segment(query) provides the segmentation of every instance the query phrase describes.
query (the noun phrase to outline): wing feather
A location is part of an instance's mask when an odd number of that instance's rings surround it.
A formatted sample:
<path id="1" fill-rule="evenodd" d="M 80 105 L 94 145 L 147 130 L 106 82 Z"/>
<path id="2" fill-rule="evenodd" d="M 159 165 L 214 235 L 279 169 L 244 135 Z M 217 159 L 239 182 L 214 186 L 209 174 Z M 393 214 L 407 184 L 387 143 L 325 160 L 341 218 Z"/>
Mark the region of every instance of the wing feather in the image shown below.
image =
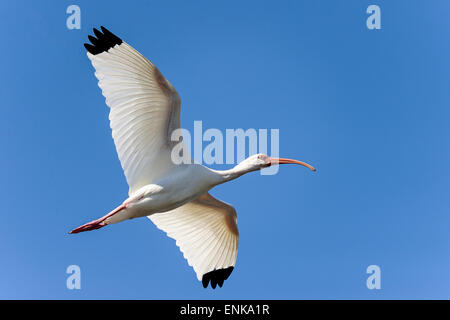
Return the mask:
<path id="1" fill-rule="evenodd" d="M 176 244 L 182 252 L 189 265 L 193 267 L 198 279 L 202 281 L 205 288 L 209 282 L 214 289 L 217 285 L 222 286 L 223 282 L 230 274 L 235 265 L 237 254 L 239 236 L 237 226 L 236 212 L 233 207 L 212 197 L 208 192 L 197 199 L 173 210 L 167 212 L 154 214 L 149 216 L 150 220 L 160 229 L 167 233 L 168 236 L 176 240 Z"/>
<path id="2" fill-rule="evenodd" d="M 94 33 L 97 38 L 89 36 L 92 45 L 84 44 L 88 51 L 87 55 L 95 69 L 95 75 L 99 81 L 98 85 L 106 99 L 106 103 L 110 108 L 109 120 L 116 149 L 130 189 L 130 195 L 143 186 L 152 182 L 163 176 L 174 165 L 170 157 L 171 149 L 175 143 L 170 140 L 171 133 L 179 127 L 180 107 L 181 103 L 178 93 L 153 64 L 136 50 L 106 29 L 102 27 L 102 32 L 94 28 Z"/>

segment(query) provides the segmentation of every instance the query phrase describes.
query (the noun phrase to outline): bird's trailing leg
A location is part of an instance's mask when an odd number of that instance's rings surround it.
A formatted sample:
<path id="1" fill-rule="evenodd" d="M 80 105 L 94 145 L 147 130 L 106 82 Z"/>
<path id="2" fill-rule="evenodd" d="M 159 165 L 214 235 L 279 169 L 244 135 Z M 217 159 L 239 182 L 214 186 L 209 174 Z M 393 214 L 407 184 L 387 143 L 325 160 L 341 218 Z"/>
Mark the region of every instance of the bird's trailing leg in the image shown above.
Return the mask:
<path id="1" fill-rule="evenodd" d="M 100 218 L 92 221 L 72 230 L 70 234 L 78 233 L 86 231 L 95 230 L 103 227 L 107 225 L 108 224 L 104 221 L 108 218 L 114 215 L 122 210 L 126 208 L 126 204 L 122 204 L 111 212 Z"/>

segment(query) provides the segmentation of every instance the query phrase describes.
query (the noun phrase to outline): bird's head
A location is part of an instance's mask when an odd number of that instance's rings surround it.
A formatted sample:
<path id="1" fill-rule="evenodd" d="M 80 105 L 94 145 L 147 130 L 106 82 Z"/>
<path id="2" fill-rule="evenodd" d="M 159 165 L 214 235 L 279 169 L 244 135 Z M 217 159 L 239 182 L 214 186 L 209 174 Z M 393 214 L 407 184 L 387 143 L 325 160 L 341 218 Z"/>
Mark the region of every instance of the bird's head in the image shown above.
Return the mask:
<path id="1" fill-rule="evenodd" d="M 298 160 L 283 158 L 278 158 L 270 157 L 264 154 L 260 153 L 261 154 L 256 154 L 251 156 L 240 163 L 235 168 L 247 172 L 259 170 L 273 165 L 284 164 L 296 164 L 304 166 L 308 168 L 313 171 L 317 171 L 314 167 L 304 162 Z"/>

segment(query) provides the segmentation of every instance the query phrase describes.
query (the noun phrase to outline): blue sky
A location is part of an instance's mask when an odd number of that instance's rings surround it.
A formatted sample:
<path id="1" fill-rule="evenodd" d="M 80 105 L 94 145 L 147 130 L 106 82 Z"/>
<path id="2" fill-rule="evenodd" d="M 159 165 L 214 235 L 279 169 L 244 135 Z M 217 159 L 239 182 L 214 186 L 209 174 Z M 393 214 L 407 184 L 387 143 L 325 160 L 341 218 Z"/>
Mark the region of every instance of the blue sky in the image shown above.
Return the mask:
<path id="1" fill-rule="evenodd" d="M 51 299 L 339 299 L 450 298 L 450 227 L 449 167 L 450 119 L 449 2 L 441 1 L 310 1 L 95 1 L 4 1 L 0 13 L 0 35 L 4 45 L 0 53 L 0 111 L 0 193 L 2 201 L 0 232 L 0 298 Z M 318 167 L 317 174 L 298 166 L 283 166 L 276 176 L 263 176 L 253 173 L 214 189 L 211 194 L 236 206 L 240 231 L 240 245 L 236 269 L 220 290 L 204 290 L 173 242 L 144 218 L 77 235 L 67 234 L 72 228 L 103 215 L 125 199 L 128 189 L 113 143 L 107 117 L 108 111 L 82 44 L 93 28 L 104 25 L 153 61 L 177 89 L 182 99 L 182 127 L 192 130 L 194 120 L 202 120 L 204 128 L 280 128 L 280 155 L 306 161 Z M 82 290 L 67 290 L 65 269 L 72 264 L 81 266 Z M 365 9 L 371 4 L 380 5 L 382 30 L 367 30 Z M 66 29 L 66 8 L 73 3 L 81 6 L 81 30 Z M 381 290 L 366 289 L 366 268 L 373 263 L 381 267 Z"/>

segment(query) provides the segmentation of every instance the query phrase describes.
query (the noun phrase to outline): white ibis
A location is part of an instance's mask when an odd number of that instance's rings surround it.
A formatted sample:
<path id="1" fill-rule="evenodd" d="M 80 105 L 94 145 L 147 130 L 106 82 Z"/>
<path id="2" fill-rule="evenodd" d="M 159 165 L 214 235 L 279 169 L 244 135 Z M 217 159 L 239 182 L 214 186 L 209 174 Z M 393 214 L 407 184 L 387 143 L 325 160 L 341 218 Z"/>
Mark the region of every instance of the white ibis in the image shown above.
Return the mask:
<path id="1" fill-rule="evenodd" d="M 211 283 L 211 288 L 221 287 L 232 271 L 236 261 L 239 237 L 236 212 L 232 206 L 213 197 L 208 192 L 212 187 L 237 178 L 246 173 L 277 164 L 300 164 L 314 171 L 313 167 L 301 161 L 281 158 L 273 158 L 263 154 L 253 155 L 229 170 L 221 171 L 211 169 L 196 163 L 175 164 L 171 158 L 171 151 L 175 143 L 170 138 L 172 131 L 180 127 L 180 98 L 174 87 L 167 81 L 156 67 L 136 50 L 102 26 L 101 31 L 93 29 L 95 37 L 89 36 L 90 44 L 85 44 L 88 57 L 91 61 L 107 104 L 110 108 L 109 118 L 116 149 L 129 186 L 129 196 L 120 206 L 104 216 L 70 231 L 74 233 L 97 229 L 129 219 L 146 216 L 160 229 L 174 239 L 205 288 Z"/>

